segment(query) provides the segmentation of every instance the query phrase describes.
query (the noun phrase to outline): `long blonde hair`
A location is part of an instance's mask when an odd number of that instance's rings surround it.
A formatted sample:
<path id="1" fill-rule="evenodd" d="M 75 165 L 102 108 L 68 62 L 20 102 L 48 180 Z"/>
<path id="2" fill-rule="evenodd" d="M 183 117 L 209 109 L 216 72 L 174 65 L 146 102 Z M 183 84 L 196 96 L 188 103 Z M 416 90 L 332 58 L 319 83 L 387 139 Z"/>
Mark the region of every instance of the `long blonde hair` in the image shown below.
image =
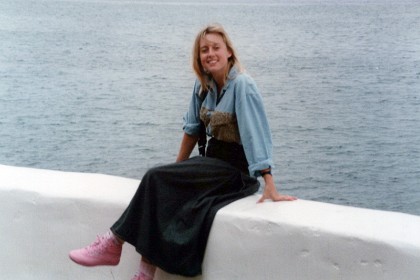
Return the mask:
<path id="1" fill-rule="evenodd" d="M 193 60 L 192 65 L 195 73 L 201 84 L 201 91 L 208 91 L 208 82 L 211 78 L 211 75 L 206 72 L 203 67 L 201 63 L 200 56 L 200 40 L 208 34 L 217 34 L 221 36 L 228 49 L 232 54 L 230 58 L 228 58 L 228 70 L 225 76 L 225 81 L 228 77 L 229 71 L 235 66 L 239 72 L 243 71 L 242 67 L 237 54 L 229 37 L 227 33 L 224 29 L 220 24 L 209 24 L 199 32 L 196 37 L 193 48 Z"/>

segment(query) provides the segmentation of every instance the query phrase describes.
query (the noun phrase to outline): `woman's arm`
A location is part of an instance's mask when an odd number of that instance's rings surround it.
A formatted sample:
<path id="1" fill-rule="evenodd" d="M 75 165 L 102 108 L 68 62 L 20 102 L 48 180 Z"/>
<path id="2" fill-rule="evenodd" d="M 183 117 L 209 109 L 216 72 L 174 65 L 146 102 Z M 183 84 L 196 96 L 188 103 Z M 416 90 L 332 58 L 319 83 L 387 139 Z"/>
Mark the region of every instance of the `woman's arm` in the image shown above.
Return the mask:
<path id="1" fill-rule="evenodd" d="M 198 136 L 190 135 L 186 133 L 184 133 L 179 152 L 177 157 L 176 162 L 179 162 L 185 160 L 189 158 L 198 140 Z"/>
<path id="2" fill-rule="evenodd" d="M 272 144 L 271 133 L 265 111 L 261 96 L 253 80 L 249 77 L 244 75 L 238 79 L 235 89 L 236 93 L 235 107 L 238 120 L 239 131 L 248 161 L 250 174 L 254 176 L 263 176 L 265 183 L 263 195 L 257 202 L 262 202 L 267 199 L 275 201 L 284 201 L 295 200 L 295 197 L 280 194 L 276 189 L 273 177 L 271 174 L 271 166 L 273 166 L 272 153 Z"/>

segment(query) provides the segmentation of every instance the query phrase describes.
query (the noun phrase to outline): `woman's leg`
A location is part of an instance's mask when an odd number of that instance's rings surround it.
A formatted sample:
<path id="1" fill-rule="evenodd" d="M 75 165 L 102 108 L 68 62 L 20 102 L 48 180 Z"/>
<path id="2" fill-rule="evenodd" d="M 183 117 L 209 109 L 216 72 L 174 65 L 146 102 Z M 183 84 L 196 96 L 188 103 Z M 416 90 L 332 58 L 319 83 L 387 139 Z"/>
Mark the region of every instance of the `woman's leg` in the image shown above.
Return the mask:
<path id="1" fill-rule="evenodd" d="M 72 250 L 69 255 L 70 259 L 79 264 L 85 266 L 111 265 L 115 265 L 119 264 L 123 244 L 127 239 L 132 229 L 137 227 L 135 225 L 137 222 L 137 209 L 141 203 L 138 198 L 140 186 L 131 202 L 124 212 L 120 219 L 114 224 L 108 232 L 101 236 L 98 236 L 95 242 L 81 249 Z"/>

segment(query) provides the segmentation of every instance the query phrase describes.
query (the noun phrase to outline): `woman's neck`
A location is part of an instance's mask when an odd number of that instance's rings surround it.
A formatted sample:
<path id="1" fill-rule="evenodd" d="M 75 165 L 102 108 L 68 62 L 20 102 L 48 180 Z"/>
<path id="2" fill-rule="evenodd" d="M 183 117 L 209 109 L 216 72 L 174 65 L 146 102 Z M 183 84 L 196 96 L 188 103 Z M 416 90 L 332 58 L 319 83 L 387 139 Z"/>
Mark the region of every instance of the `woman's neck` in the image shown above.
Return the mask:
<path id="1" fill-rule="evenodd" d="M 215 75 L 213 75 L 213 80 L 215 81 L 217 88 L 218 92 L 220 93 L 223 88 L 225 84 L 228 70 L 227 68 L 226 71 L 224 71 Z"/>
<path id="2" fill-rule="evenodd" d="M 218 92 L 220 92 L 222 89 L 225 83 L 225 76 L 221 76 L 223 77 L 213 77 L 214 80 L 216 84 Z"/>

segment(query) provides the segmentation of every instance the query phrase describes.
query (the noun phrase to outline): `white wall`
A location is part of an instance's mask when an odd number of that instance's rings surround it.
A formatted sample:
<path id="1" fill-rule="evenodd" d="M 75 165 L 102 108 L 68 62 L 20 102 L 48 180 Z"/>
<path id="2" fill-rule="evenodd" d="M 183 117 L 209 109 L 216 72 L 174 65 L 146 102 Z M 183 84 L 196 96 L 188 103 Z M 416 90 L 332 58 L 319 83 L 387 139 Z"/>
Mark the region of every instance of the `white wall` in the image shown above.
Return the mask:
<path id="1" fill-rule="evenodd" d="M 157 271 L 156 280 L 179 280 L 183 279 L 206 280 L 260 279 L 311 280 L 347 279 L 368 280 L 420 280 L 420 216 L 348 207 L 302 200 L 292 202 L 256 204 L 257 196 L 252 196 L 236 202 L 220 210 L 215 219 L 208 243 L 203 269 L 203 275 L 195 278 L 184 278 Z M 137 269 L 139 257 L 130 245 L 125 245 L 120 266 L 87 268 L 76 265 L 68 259 L 68 252 L 72 249 L 87 245 L 108 229 L 124 210 L 138 186 L 140 181 L 99 174 L 88 174 L 41 170 L 0 165 L 0 279 L 102 279 L 130 279 Z"/>

